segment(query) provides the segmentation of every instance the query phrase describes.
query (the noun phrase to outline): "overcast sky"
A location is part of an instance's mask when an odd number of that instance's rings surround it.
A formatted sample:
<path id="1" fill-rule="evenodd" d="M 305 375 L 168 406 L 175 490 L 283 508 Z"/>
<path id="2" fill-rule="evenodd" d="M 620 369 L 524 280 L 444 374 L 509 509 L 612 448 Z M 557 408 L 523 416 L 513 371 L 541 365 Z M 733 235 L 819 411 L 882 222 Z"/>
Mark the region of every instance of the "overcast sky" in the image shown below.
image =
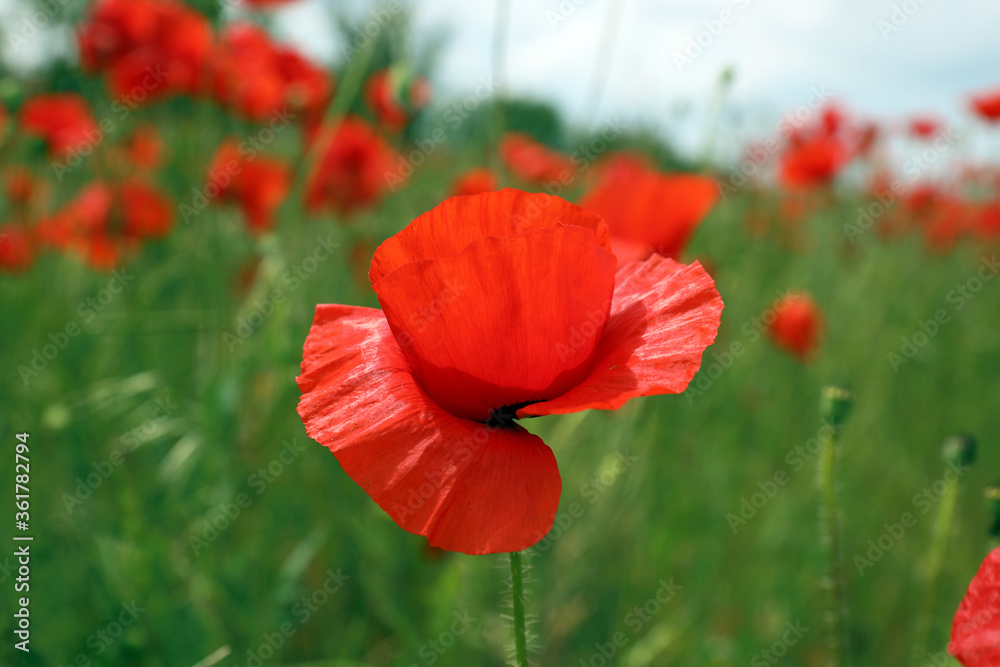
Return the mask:
<path id="1" fill-rule="evenodd" d="M 597 123 L 616 115 L 656 125 L 688 150 L 700 145 L 705 107 L 724 68 L 733 67 L 735 74 L 728 120 L 738 117 L 744 128 L 766 135 L 784 112 L 808 102 L 814 90 L 827 91 L 849 109 L 876 120 L 904 122 L 912 114 L 930 114 L 964 126 L 968 123 L 967 100 L 969 93 L 1000 87 L 1000 3 L 983 0 L 807 0 L 511 0 L 507 67 L 509 91 L 555 102 L 571 120 L 580 118 L 611 2 L 625 3 L 608 83 Z M 484 0 L 416 0 L 412 3 L 416 27 L 424 33 L 445 27 L 449 36 L 434 82 L 442 97 L 464 91 L 490 72 L 495 2 Z M 321 0 L 303 0 L 302 4 L 285 12 L 280 25 L 286 34 L 298 34 L 316 57 L 335 58 L 339 45 L 330 41 Z M 358 17 L 364 17 L 373 5 L 359 0 L 350 3 Z M 676 114 L 686 106 L 692 110 L 682 119 Z M 700 53 L 690 45 L 699 42 Z"/>
<path id="2" fill-rule="evenodd" d="M 744 131 L 768 134 L 782 113 L 809 101 L 815 90 L 827 91 L 849 109 L 873 119 L 902 121 L 914 113 L 936 115 L 961 125 L 968 124 L 967 94 L 1000 86 L 1000 3 L 982 0 L 594 0 L 507 0 L 510 10 L 506 68 L 510 93 L 556 102 L 570 120 L 579 119 L 611 2 L 625 2 L 609 79 L 596 124 L 615 116 L 657 126 L 680 145 L 692 150 L 700 144 L 705 108 L 723 68 L 733 67 L 735 75 L 726 127 L 738 118 Z M 481 77 L 490 75 L 495 4 L 493 0 L 409 0 L 418 36 L 445 29 L 448 38 L 434 80 L 439 100 L 471 90 Z M 376 3 L 368 0 L 302 0 L 279 12 L 278 31 L 318 59 L 335 62 L 340 52 L 324 2 L 349 7 L 355 16 L 367 19 Z M 700 40 L 700 52 L 685 49 Z M 1 7 L 15 0 L 0 0 Z"/>

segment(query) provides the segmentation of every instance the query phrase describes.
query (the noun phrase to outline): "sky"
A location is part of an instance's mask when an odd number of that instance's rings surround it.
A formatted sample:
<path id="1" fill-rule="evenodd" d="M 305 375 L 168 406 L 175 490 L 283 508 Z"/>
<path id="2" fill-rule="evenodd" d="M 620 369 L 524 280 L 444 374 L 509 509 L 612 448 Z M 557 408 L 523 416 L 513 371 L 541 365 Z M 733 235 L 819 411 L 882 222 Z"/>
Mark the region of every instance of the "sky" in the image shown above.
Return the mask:
<path id="1" fill-rule="evenodd" d="M 929 115 L 960 126 L 969 125 L 968 94 L 1000 87 L 1000 3 L 983 0 L 806 0 L 507 0 L 510 14 L 505 68 L 509 93 L 552 101 L 572 122 L 585 117 L 587 92 L 612 4 L 620 5 L 621 17 L 604 95 L 596 120 L 597 127 L 616 117 L 655 126 L 688 152 L 697 152 L 704 142 L 706 113 L 723 70 L 731 67 L 735 75 L 723 125 L 734 132 L 767 136 L 784 114 L 810 104 L 820 94 L 864 118 L 901 124 L 914 115 Z M 460 0 L 417 0 L 410 2 L 418 35 L 444 30 L 448 36 L 434 81 L 440 98 L 463 93 L 492 71 L 492 47 L 496 2 Z M 339 45 L 329 40 L 322 0 L 307 0 L 284 13 L 279 24 L 285 35 L 298 35 L 314 56 L 336 59 Z M 370 17 L 371 2 L 348 3 L 358 18 Z"/>
<path id="2" fill-rule="evenodd" d="M 505 0 L 510 14 L 504 68 L 508 93 L 553 102 L 571 123 L 580 123 L 586 115 L 585 101 L 612 4 L 622 13 L 604 94 L 593 125 L 598 128 L 615 120 L 655 127 L 685 151 L 695 153 L 702 146 L 711 114 L 707 113 L 722 70 L 731 68 L 735 76 L 722 125 L 729 134 L 768 136 L 783 115 L 821 98 L 837 102 L 861 117 L 901 124 L 914 114 L 935 116 L 960 126 L 968 126 L 967 95 L 1000 87 L 1000 3 L 983 0 L 743 0 Z M 480 0 L 397 0 L 411 10 L 418 40 L 444 33 L 446 39 L 432 79 L 439 102 L 465 95 L 493 71 L 492 49 L 496 2 Z M 362 21 L 372 18 L 373 0 L 299 0 L 275 15 L 277 33 L 321 61 L 336 62 L 342 53 L 329 11 L 334 4 Z M 5 39 L 4 56 L 29 61 L 69 48 L 54 42 L 15 54 Z M 7 34 L 19 0 L 0 0 L 0 16 Z"/>

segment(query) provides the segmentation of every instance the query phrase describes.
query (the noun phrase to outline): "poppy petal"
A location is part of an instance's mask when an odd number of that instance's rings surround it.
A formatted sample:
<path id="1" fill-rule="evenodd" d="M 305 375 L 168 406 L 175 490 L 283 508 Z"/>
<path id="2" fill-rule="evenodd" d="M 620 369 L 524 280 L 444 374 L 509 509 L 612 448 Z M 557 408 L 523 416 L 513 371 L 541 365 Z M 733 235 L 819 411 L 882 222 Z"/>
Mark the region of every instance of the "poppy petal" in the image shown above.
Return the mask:
<path id="1" fill-rule="evenodd" d="M 471 196 L 450 198 L 437 207 L 418 217 L 400 232 L 388 239 L 376 250 L 368 277 L 373 285 L 394 270 L 409 262 L 453 256 L 478 239 L 484 236 L 502 237 L 527 231 L 566 225 L 574 225 L 593 230 L 601 247 L 610 251 L 608 229 L 604 221 L 597 215 L 558 197 L 540 193 L 528 193 L 511 188 Z"/>
<path id="2" fill-rule="evenodd" d="M 527 406 L 518 411 L 518 416 L 560 414 L 589 409 L 617 409 L 633 397 L 683 392 L 700 367 L 703 351 L 715 340 L 723 304 L 712 279 L 698 262 L 685 266 L 657 254 L 644 262 L 632 262 L 617 272 L 612 310 L 605 333 L 596 351 L 591 372 L 580 384 L 556 399 Z"/>
<path id="3" fill-rule="evenodd" d="M 554 454 L 540 439 L 517 426 L 494 428 L 454 417 L 436 405 L 416 383 L 382 313 L 376 309 L 336 305 L 319 305 L 305 345 L 301 376 L 297 380 L 302 393 L 298 409 L 309 436 L 330 449 L 350 477 L 404 530 L 426 536 L 432 545 L 452 551 L 477 554 L 522 550 L 539 541 L 552 527 L 562 486 Z"/>
<path id="4" fill-rule="evenodd" d="M 1000 548 L 993 550 L 986 558 L 970 584 L 966 596 L 962 601 L 954 617 L 948 652 L 968 667 L 989 667 L 1000 664 Z"/>
<path id="5" fill-rule="evenodd" d="M 610 310 L 615 279 L 615 256 L 595 243 L 593 231 L 572 225 L 500 237 L 486 236 L 470 244 L 456 256 L 406 263 L 373 285 L 387 319 L 418 382 L 434 401 L 457 417 L 485 423 L 499 409 L 558 397 L 586 377 Z"/>

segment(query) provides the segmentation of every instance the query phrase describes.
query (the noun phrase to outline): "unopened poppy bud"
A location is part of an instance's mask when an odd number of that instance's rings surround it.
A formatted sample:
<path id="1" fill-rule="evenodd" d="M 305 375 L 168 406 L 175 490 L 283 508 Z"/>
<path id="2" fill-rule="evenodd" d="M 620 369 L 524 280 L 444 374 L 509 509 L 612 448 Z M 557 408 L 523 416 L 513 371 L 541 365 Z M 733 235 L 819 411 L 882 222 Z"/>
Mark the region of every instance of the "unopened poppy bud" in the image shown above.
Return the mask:
<path id="1" fill-rule="evenodd" d="M 965 468 L 972 465 L 975 461 L 977 445 L 973 437 L 966 435 L 959 436 L 951 436 L 944 441 L 942 448 L 942 456 L 945 462 L 960 468 Z"/>
<path id="2" fill-rule="evenodd" d="M 844 388 L 832 386 L 827 386 L 821 391 L 820 408 L 821 417 L 826 421 L 836 428 L 841 427 L 845 421 L 853 402 L 853 397 L 851 393 Z"/>

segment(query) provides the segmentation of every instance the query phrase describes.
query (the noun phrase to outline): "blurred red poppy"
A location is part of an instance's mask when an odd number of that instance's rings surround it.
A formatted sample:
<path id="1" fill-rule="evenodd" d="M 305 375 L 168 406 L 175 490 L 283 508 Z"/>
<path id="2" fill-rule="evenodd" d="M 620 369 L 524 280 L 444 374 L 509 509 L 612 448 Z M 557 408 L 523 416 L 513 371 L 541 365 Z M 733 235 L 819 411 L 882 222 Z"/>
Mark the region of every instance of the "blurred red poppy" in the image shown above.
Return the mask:
<path id="1" fill-rule="evenodd" d="M 995 123 L 1000 122 L 1000 89 L 979 95 L 973 96 L 971 100 L 971 108 L 981 119 L 989 123 Z"/>
<path id="2" fill-rule="evenodd" d="M 34 257 L 33 244 L 29 233 L 24 227 L 11 225 L 0 227 L 0 269 L 6 272 L 19 273 L 27 271 L 33 263 Z"/>
<path id="3" fill-rule="evenodd" d="M 948 651 L 966 667 L 994 667 L 1000 664 L 1000 547 L 988 554 L 973 579 L 954 617 Z"/>
<path id="4" fill-rule="evenodd" d="M 149 184 L 137 179 L 122 183 L 119 191 L 123 221 L 122 235 L 137 239 L 161 239 L 167 236 L 172 228 L 174 217 L 174 206 L 170 198 Z"/>
<path id="5" fill-rule="evenodd" d="M 781 157 L 779 180 L 784 187 L 791 189 L 811 188 L 828 184 L 834 179 L 848 160 L 849 154 L 842 142 L 836 137 L 823 136 L 818 138 L 803 139 L 790 145 Z"/>
<path id="6" fill-rule="evenodd" d="M 379 200 L 389 186 L 389 179 L 396 174 L 395 165 L 397 154 L 365 121 L 357 117 L 350 116 L 345 118 L 331 129 L 320 130 L 314 141 L 318 142 L 319 157 L 307 185 L 306 201 L 309 211 L 316 211 L 326 206 L 341 214 L 347 214 L 372 205 Z"/>
<path id="7" fill-rule="evenodd" d="M 36 190 L 36 179 L 26 167 L 20 166 L 14 166 L 5 170 L 3 175 L 4 189 L 8 202 L 15 208 L 22 208 L 28 204 Z"/>
<path id="8" fill-rule="evenodd" d="M 126 144 L 127 156 L 132 165 L 141 169 L 151 170 L 157 168 L 162 161 L 164 150 L 163 140 L 155 126 L 148 124 L 143 124 L 134 129 Z"/>
<path id="9" fill-rule="evenodd" d="M 939 120 L 928 117 L 915 117 L 910 120 L 909 127 L 909 133 L 913 138 L 926 139 L 934 137 L 942 129 L 942 125 Z"/>
<path id="10" fill-rule="evenodd" d="M 395 81 L 392 70 L 384 69 L 373 74 L 366 83 L 365 92 L 366 103 L 375 115 L 379 123 L 395 133 L 401 130 L 409 123 L 412 114 L 427 104 L 430 99 L 430 86 L 424 77 L 416 77 L 407 81 Z"/>
<path id="11" fill-rule="evenodd" d="M 261 233 L 273 228 L 274 214 L 286 197 L 290 187 L 291 169 L 285 162 L 257 154 L 251 159 L 241 153 L 235 141 L 223 142 L 218 150 L 209 171 L 208 180 L 219 188 L 218 201 L 233 200 L 240 206 L 248 229 L 254 233 Z"/>
<path id="12" fill-rule="evenodd" d="M 469 170 L 460 175 L 453 183 L 451 191 L 453 196 L 460 196 L 478 194 L 496 190 L 498 187 L 498 180 L 496 174 L 491 169 L 483 167 Z"/>
<path id="13" fill-rule="evenodd" d="M 682 392 L 699 368 L 703 351 L 715 338 L 723 305 L 711 279 L 698 264 L 684 266 L 660 256 L 630 264 L 616 273 L 606 225 L 598 216 L 555 197 L 510 190 L 452 198 L 420 217 L 377 249 L 368 276 L 384 310 L 340 305 L 319 305 L 304 348 L 298 410 L 309 436 L 331 449 L 346 472 L 405 530 L 426 536 L 432 546 L 473 554 L 521 550 L 535 543 L 552 528 L 562 484 L 552 451 L 539 439 L 514 422 L 521 417 L 620 407 L 632 397 Z"/>
<path id="14" fill-rule="evenodd" d="M 20 111 L 20 125 L 28 133 L 41 137 L 46 143 L 51 155 L 60 157 L 73 153 L 89 153 L 89 149 L 100 139 L 101 135 L 88 103 L 83 97 L 74 93 L 58 93 L 34 96 L 26 101 Z"/>
<path id="15" fill-rule="evenodd" d="M 581 205 L 604 218 L 610 228 L 612 248 L 618 259 L 620 265 L 632 260 L 645 259 L 653 253 L 676 259 L 680 258 L 693 233 L 718 199 L 719 188 L 711 178 L 688 174 L 665 174 L 647 168 L 628 156 L 603 167 L 598 183 L 581 199 Z"/>
<path id="16" fill-rule="evenodd" d="M 215 92 L 219 100 L 251 120 L 262 121 L 287 107 L 295 113 L 303 113 L 305 122 L 316 122 L 322 115 L 333 91 L 333 83 L 328 74 L 294 50 L 274 43 L 266 31 L 255 25 L 244 23 L 233 23 L 226 27 L 216 54 L 215 63 Z"/>
<path id="17" fill-rule="evenodd" d="M 569 183 L 575 176 L 575 168 L 570 159 L 538 142 L 526 134 L 515 132 L 509 132 L 504 135 L 500 148 L 501 157 L 508 170 L 518 179 L 525 182 L 539 185 L 556 182 Z"/>
<path id="18" fill-rule="evenodd" d="M 808 294 L 801 293 L 788 295 L 774 307 L 775 317 L 769 327 L 769 333 L 776 344 L 803 362 L 809 359 L 817 349 L 824 325 L 822 316 L 817 306 Z"/>
<path id="19" fill-rule="evenodd" d="M 109 72 L 108 84 L 112 94 L 129 107 L 172 94 L 195 94 L 204 91 L 207 83 L 206 68 L 212 48 L 213 38 L 211 26 L 207 18 L 184 3 L 173 0 L 98 0 L 94 5 L 87 20 L 80 27 L 78 37 L 82 62 L 86 70 Z"/>

